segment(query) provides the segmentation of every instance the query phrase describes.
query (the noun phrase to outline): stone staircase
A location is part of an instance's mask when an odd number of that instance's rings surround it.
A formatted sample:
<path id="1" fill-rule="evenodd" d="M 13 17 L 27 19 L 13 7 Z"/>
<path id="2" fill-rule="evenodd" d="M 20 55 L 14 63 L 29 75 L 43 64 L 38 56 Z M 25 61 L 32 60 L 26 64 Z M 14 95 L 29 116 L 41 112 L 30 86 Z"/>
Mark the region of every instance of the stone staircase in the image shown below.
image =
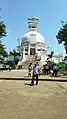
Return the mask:
<path id="1" fill-rule="evenodd" d="M 27 69 L 30 62 L 33 64 L 37 62 L 38 62 L 40 66 L 40 60 L 41 58 L 37 56 L 28 56 L 26 61 L 21 60 L 20 63 L 23 67 L 23 69 Z"/>

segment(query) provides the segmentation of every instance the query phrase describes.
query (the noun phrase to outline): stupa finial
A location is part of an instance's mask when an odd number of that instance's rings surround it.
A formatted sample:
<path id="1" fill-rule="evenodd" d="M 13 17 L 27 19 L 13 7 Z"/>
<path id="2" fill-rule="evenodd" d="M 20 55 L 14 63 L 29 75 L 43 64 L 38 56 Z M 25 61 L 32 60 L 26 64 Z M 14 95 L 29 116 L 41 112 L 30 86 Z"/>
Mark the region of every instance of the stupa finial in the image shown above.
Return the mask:
<path id="1" fill-rule="evenodd" d="M 28 27 L 30 31 L 37 31 L 38 29 L 38 22 L 39 18 L 35 17 L 28 17 Z"/>

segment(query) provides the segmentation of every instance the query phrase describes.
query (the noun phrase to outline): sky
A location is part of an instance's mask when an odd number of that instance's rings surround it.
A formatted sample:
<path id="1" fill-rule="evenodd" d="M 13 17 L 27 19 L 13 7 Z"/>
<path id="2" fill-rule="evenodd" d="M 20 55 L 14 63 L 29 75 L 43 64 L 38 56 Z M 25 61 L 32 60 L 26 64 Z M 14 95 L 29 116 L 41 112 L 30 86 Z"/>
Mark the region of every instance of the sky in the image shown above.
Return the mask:
<path id="1" fill-rule="evenodd" d="M 67 0 L 0 0 L 0 8 L 2 8 L 2 10 L 0 12 L 1 19 L 4 21 L 7 27 L 7 36 L 2 39 L 2 41 L 6 46 L 9 51 L 15 48 L 18 44 L 18 37 L 20 40 L 23 36 L 28 30 L 27 21 L 28 23 L 27 18 L 31 16 L 31 17 L 35 16 L 39 18 L 39 32 L 44 36 L 46 44 L 48 44 L 51 48 L 53 50 L 56 52 L 63 53 L 65 53 L 65 51 L 63 47 L 63 45 L 58 45 L 57 38 L 56 40 L 56 36 L 58 32 L 58 31 L 62 25 L 61 26 L 61 21 L 67 21 Z"/>

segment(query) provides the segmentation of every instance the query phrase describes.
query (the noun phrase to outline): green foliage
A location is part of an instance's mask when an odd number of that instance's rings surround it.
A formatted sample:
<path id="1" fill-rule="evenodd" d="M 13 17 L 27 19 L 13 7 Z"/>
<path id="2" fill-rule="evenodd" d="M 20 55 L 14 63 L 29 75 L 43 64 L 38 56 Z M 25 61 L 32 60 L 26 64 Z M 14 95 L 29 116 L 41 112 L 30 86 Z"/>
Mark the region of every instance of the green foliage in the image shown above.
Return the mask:
<path id="1" fill-rule="evenodd" d="M 59 69 L 62 69 L 62 67 L 66 67 L 66 63 L 64 62 L 60 62 L 57 64 Z"/>
<path id="2" fill-rule="evenodd" d="M 5 45 L 2 44 L 0 39 L 0 63 L 3 64 L 4 62 L 4 58 L 8 56 L 8 54 L 6 50 L 5 49 Z"/>
<path id="3" fill-rule="evenodd" d="M 65 22 L 62 22 L 62 28 L 59 29 L 61 30 L 59 30 L 57 35 L 56 36 L 57 40 L 58 38 L 58 42 L 59 44 L 63 43 L 64 44 L 64 48 L 65 48 L 67 54 L 67 22 L 63 23 Z"/>
<path id="4" fill-rule="evenodd" d="M 67 56 L 65 56 L 64 58 L 64 62 L 65 60 L 67 63 Z"/>
<path id="5" fill-rule="evenodd" d="M 21 53 L 17 52 L 14 48 L 12 52 L 11 50 L 9 54 L 16 57 L 16 56 L 20 56 L 20 54 Z"/>
<path id="6" fill-rule="evenodd" d="M 0 39 L 0 56 L 3 57 L 7 57 L 8 55 L 7 50 L 6 52 L 5 48 L 6 50 L 5 45 L 2 44 Z"/>
<path id="7" fill-rule="evenodd" d="M 17 64 L 20 58 L 20 53 L 16 52 L 16 50 L 14 48 L 13 51 L 10 51 L 9 55 L 13 56 L 13 61 L 16 65 Z"/>
<path id="8" fill-rule="evenodd" d="M 65 72 L 62 74 L 67 76 L 67 71 L 63 71 Z"/>
<path id="9" fill-rule="evenodd" d="M 0 38 L 3 38 L 1 37 L 6 36 L 6 26 L 4 22 L 2 21 L 0 21 Z"/>
<path id="10" fill-rule="evenodd" d="M 48 65 L 52 65 L 56 62 L 52 61 L 49 61 L 48 59 L 48 63 L 47 61 Z"/>
<path id="11" fill-rule="evenodd" d="M 19 59 L 17 57 L 14 61 L 15 64 L 17 65 L 19 61 Z"/>
<path id="12" fill-rule="evenodd" d="M 11 67 L 15 67 L 15 65 L 14 61 L 11 61 L 9 60 L 5 62 L 5 64 L 10 66 Z"/>
<path id="13" fill-rule="evenodd" d="M 53 57 L 53 52 L 54 54 L 53 50 L 49 56 L 48 54 L 49 58 L 51 58 Z"/>
<path id="14" fill-rule="evenodd" d="M 3 57 L 0 56 L 0 63 L 2 64 L 4 61 Z"/>
<path id="15" fill-rule="evenodd" d="M 52 51 L 51 54 L 48 55 L 47 62 L 51 59 L 52 59 L 54 51 Z"/>
<path id="16" fill-rule="evenodd" d="M 5 49 L 5 45 L 2 44 L 0 40 L 0 64 L 5 65 L 5 57 L 9 56 L 8 55 L 7 51 Z"/>
<path id="17" fill-rule="evenodd" d="M 5 49 L 5 45 L 2 44 L 0 39 L 0 62 L 3 63 L 4 62 L 4 58 L 8 56 L 8 54 L 6 50 Z M 0 20 L 0 38 L 4 37 L 5 35 L 6 37 L 6 26 L 4 22 Z"/>

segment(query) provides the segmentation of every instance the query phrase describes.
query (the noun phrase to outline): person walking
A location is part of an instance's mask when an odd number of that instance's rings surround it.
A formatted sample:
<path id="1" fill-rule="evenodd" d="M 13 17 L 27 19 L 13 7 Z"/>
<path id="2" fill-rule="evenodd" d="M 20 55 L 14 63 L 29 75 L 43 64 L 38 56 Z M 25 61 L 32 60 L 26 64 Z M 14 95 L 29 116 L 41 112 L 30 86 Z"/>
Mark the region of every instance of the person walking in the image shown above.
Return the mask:
<path id="1" fill-rule="evenodd" d="M 32 76 L 32 69 L 33 67 L 31 62 L 28 67 L 28 76 Z"/>
<path id="2" fill-rule="evenodd" d="M 45 66 L 45 76 L 47 74 L 48 75 L 49 71 L 48 73 L 49 69 L 49 67 L 47 63 Z"/>
<path id="3" fill-rule="evenodd" d="M 33 75 L 31 83 L 31 85 L 34 85 L 34 80 L 36 77 L 36 85 L 38 85 L 38 80 L 39 70 L 39 66 L 38 62 L 36 62 L 33 67 Z"/>

